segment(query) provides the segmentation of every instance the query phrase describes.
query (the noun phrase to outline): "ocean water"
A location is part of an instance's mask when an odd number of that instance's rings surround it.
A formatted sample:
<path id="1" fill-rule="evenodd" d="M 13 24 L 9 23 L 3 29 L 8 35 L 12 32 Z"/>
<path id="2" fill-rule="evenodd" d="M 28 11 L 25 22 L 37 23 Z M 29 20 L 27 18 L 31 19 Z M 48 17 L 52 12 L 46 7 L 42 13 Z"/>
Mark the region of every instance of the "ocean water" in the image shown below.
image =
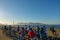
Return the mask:
<path id="1" fill-rule="evenodd" d="M 60 29 L 60 25 L 55 25 L 55 28 Z M 47 28 L 51 28 L 53 26 L 51 25 L 46 25 Z"/>
<path id="2" fill-rule="evenodd" d="M 19 27 L 25 27 L 23 28 L 31 26 L 29 27 L 33 28 L 36 28 L 37 26 L 37 25 L 25 25 L 27 26 L 23 25 L 19 25 Z M 50 28 L 54 26 L 54 25 L 43 25 L 47 28 Z M 55 28 L 56 28 L 60 29 L 60 25 L 55 25 Z M 37 27 L 42 27 L 42 25 L 38 25 L 39 26 Z"/>

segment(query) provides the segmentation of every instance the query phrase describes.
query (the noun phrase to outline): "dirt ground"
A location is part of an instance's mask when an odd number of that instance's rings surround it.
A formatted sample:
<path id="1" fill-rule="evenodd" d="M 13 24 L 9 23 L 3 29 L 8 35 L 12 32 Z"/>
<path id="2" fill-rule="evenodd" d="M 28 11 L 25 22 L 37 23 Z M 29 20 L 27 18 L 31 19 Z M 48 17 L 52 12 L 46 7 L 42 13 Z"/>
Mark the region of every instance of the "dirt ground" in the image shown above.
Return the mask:
<path id="1" fill-rule="evenodd" d="M 56 29 L 57 32 L 55 33 L 58 35 L 53 35 L 51 31 L 48 29 L 47 30 L 47 35 L 49 36 L 53 36 L 54 37 L 55 36 L 59 38 L 60 38 L 60 29 Z M 13 40 L 11 38 L 7 37 L 4 35 L 3 34 L 1 28 L 0 30 L 0 40 Z"/>
<path id="2" fill-rule="evenodd" d="M 47 30 L 47 35 L 50 36 L 54 37 L 55 36 L 59 38 L 60 38 L 60 29 L 55 29 L 56 31 L 56 35 L 53 35 L 51 31 L 48 29 Z"/>
<path id="3" fill-rule="evenodd" d="M 4 35 L 3 34 L 1 28 L 0 30 L 0 40 L 13 40 L 11 38 L 7 37 Z"/>

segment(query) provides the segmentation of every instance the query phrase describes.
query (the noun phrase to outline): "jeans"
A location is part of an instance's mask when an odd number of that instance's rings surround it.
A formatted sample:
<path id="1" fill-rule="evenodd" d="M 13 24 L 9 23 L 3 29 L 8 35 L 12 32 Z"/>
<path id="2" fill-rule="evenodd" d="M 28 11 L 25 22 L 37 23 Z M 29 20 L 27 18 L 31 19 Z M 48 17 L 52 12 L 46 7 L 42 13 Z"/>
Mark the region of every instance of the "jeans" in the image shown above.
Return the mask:
<path id="1" fill-rule="evenodd" d="M 21 34 L 19 40 L 23 40 L 23 38 Z"/>

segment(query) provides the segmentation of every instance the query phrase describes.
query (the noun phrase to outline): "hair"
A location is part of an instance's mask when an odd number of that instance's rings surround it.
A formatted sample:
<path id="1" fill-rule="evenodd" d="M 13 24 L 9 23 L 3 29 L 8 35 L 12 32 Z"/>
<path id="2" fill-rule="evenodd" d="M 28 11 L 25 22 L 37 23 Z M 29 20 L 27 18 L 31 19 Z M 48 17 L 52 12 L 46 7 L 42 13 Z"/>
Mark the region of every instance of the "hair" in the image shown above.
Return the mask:
<path id="1" fill-rule="evenodd" d="M 30 26 L 31 25 L 27 26 L 30 27 Z"/>
<path id="2" fill-rule="evenodd" d="M 32 30 L 32 28 L 28 29 L 31 30 Z"/>
<path id="3" fill-rule="evenodd" d="M 24 30 L 24 27 L 22 27 L 22 30 Z"/>
<path id="4" fill-rule="evenodd" d="M 43 26 L 41 29 L 41 33 L 43 30 Z"/>
<path id="5" fill-rule="evenodd" d="M 43 27 L 45 27 L 44 25 Z"/>

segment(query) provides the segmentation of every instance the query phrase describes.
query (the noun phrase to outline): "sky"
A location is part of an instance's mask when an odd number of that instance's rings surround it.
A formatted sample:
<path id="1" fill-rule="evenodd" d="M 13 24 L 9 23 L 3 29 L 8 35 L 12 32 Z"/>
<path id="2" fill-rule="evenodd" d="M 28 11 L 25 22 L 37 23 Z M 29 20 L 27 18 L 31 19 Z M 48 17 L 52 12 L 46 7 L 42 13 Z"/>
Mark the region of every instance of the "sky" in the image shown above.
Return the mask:
<path id="1" fill-rule="evenodd" d="M 12 24 L 13 20 L 15 22 L 13 23 L 24 22 L 38 22 L 48 24 L 60 24 L 60 0 L 0 0 L 0 23 L 8 24 Z"/>

